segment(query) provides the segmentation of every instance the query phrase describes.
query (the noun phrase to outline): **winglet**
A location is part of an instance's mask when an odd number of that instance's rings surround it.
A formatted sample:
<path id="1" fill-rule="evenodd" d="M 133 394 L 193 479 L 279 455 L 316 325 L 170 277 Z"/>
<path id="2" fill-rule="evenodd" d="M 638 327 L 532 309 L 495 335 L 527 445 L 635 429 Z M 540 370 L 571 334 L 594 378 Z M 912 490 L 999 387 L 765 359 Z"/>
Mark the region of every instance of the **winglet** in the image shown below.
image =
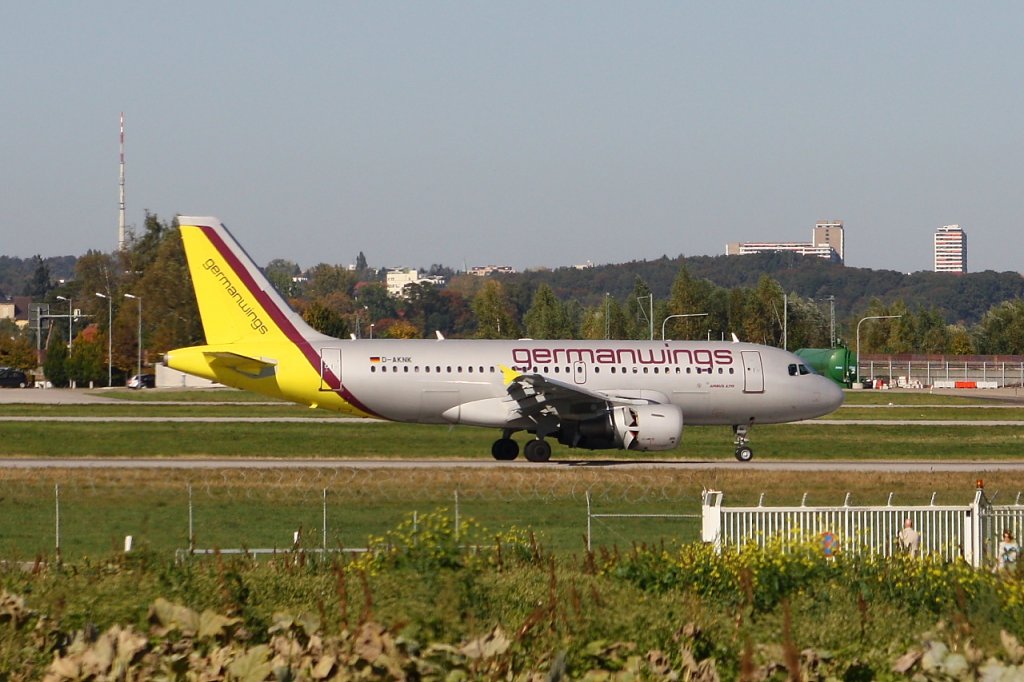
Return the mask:
<path id="1" fill-rule="evenodd" d="M 516 370 L 503 365 L 499 365 L 503 376 L 504 385 L 508 386 L 515 382 L 518 378 L 522 376 L 522 373 Z"/>

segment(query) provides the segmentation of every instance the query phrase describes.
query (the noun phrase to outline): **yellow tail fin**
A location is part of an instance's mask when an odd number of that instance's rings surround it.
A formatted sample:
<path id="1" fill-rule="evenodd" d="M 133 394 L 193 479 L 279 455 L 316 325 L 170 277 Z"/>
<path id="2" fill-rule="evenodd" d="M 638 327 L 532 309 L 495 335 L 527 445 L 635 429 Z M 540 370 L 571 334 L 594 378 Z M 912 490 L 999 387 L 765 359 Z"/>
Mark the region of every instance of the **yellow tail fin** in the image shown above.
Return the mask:
<path id="1" fill-rule="evenodd" d="M 179 217 L 179 224 L 207 343 L 211 345 L 259 341 L 275 342 L 287 340 L 295 343 L 321 336 L 292 311 L 225 227 L 215 218 Z"/>

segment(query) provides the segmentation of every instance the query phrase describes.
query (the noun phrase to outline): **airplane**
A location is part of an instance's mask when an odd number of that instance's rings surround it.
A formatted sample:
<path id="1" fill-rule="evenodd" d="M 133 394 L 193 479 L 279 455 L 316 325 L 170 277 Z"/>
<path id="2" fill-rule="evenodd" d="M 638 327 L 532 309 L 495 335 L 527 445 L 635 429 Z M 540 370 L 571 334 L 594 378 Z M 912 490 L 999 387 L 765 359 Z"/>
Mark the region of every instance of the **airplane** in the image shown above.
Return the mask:
<path id="1" fill-rule="evenodd" d="M 515 460 L 521 450 L 513 434 L 529 434 L 522 451 L 529 462 L 547 462 L 553 453 L 549 438 L 572 448 L 642 452 L 671 450 L 679 446 L 684 424 L 732 426 L 736 458 L 744 463 L 754 457 L 748 433 L 753 425 L 791 422 L 825 415 L 840 407 L 844 394 L 834 382 L 813 372 L 797 355 L 769 346 L 731 341 L 498 340 L 418 339 L 339 339 L 317 332 L 292 310 L 218 218 L 180 216 L 178 220 L 207 345 L 175 349 L 165 355 L 166 366 L 229 386 L 318 408 L 397 422 L 478 426 L 501 431 L 490 452 L 496 460 Z"/>

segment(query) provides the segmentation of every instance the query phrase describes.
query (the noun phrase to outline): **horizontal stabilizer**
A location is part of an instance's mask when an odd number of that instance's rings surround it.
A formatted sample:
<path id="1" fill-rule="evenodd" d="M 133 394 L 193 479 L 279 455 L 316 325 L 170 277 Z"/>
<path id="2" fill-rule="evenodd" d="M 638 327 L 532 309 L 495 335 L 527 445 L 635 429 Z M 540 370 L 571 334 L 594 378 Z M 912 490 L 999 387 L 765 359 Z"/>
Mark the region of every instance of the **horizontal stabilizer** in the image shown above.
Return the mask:
<path id="1" fill-rule="evenodd" d="M 211 367 L 224 367 L 238 372 L 252 378 L 264 378 L 273 375 L 277 364 L 276 360 L 269 358 L 248 356 L 226 351 L 211 351 L 203 353 Z"/>

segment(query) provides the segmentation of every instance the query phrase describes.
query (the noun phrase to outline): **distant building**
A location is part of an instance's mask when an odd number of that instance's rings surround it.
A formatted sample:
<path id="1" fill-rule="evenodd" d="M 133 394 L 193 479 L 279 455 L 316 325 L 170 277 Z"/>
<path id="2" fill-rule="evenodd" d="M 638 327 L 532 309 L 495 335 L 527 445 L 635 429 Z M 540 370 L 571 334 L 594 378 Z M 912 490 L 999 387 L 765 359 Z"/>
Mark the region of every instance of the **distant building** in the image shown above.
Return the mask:
<path id="1" fill-rule="evenodd" d="M 31 297 L 25 296 L 17 296 L 5 301 L 0 301 L 0 319 L 8 319 L 13 321 L 18 327 L 22 329 L 29 325 L 30 317 Z"/>
<path id="2" fill-rule="evenodd" d="M 843 222 L 839 220 L 817 221 L 812 231 L 812 240 L 808 242 L 740 242 L 726 243 L 726 255 L 742 255 L 755 253 L 776 252 L 788 251 L 822 258 L 842 264 L 845 258 L 845 243 Z"/>
<path id="3" fill-rule="evenodd" d="M 966 232 L 957 224 L 939 227 L 934 236 L 934 272 L 944 272 L 967 273 L 967 239 Z"/>
<path id="4" fill-rule="evenodd" d="M 393 269 L 388 271 L 386 275 L 387 290 L 389 295 L 396 298 L 404 296 L 405 287 L 411 284 L 416 284 L 427 283 L 439 286 L 444 286 L 446 282 L 445 278 L 441 276 L 420 276 L 418 270 L 414 268 L 406 268 L 402 269 Z"/>
<path id="5" fill-rule="evenodd" d="M 488 265 L 486 266 L 475 266 L 469 269 L 468 274 L 476 276 L 487 276 L 493 274 L 513 274 L 517 271 L 513 267 L 505 265 L 501 266 L 493 265 Z"/>

